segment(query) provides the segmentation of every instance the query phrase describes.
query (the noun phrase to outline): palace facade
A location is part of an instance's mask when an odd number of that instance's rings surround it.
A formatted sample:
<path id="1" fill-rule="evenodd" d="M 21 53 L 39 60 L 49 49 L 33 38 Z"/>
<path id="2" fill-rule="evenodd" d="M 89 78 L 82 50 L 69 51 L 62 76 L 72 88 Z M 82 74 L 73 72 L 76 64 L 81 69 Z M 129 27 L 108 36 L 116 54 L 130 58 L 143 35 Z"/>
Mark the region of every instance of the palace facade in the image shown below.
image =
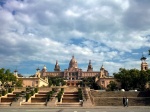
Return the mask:
<path id="1" fill-rule="evenodd" d="M 57 76 L 62 77 L 64 78 L 67 84 L 67 86 L 77 86 L 80 81 L 82 81 L 83 78 L 92 77 L 96 77 L 95 80 L 98 84 L 99 85 L 105 88 L 106 88 L 110 81 L 114 80 L 114 78 L 109 76 L 109 74 L 107 70 L 106 71 L 103 65 L 101 66 L 99 71 L 93 71 L 93 69 L 92 64 L 90 59 L 89 62 L 89 63 L 87 67 L 87 71 L 83 71 L 82 69 L 78 67 L 78 65 L 77 61 L 73 55 L 71 60 L 70 60 L 68 69 L 66 69 L 63 71 L 62 72 L 58 63 L 58 62 L 57 60 L 54 68 L 54 71 L 53 72 L 49 71 L 48 72 L 46 67 L 45 65 L 41 71 L 41 77 L 47 77 L 45 76 L 53 77 Z"/>

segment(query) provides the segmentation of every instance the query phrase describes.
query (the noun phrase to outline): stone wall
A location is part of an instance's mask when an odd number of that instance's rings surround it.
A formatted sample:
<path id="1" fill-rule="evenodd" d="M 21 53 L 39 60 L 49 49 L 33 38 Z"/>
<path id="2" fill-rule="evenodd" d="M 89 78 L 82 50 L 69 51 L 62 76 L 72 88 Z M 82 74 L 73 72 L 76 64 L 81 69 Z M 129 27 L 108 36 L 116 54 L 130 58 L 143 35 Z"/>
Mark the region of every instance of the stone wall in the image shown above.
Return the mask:
<path id="1" fill-rule="evenodd" d="M 104 92 L 96 91 L 92 90 L 91 92 L 91 96 L 93 99 L 94 105 L 97 106 L 123 106 L 123 97 L 127 97 L 129 100 L 129 106 L 150 106 L 150 93 L 149 91 L 143 92 L 136 92 L 126 91 L 128 92 L 114 91 L 107 92 L 105 91 L 106 92 L 102 91 Z"/>

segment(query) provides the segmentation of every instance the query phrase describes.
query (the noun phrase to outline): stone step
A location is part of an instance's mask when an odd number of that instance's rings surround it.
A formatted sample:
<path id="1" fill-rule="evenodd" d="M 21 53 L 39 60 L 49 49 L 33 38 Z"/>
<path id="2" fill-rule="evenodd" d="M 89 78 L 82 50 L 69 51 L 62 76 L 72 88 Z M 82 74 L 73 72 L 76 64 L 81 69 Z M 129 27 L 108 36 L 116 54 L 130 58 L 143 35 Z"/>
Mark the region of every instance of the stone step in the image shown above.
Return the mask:
<path id="1" fill-rule="evenodd" d="M 31 98 L 31 102 L 33 103 L 38 102 L 46 102 L 46 99 L 48 98 Z"/>
<path id="2" fill-rule="evenodd" d="M 8 98 L 1 98 L 1 102 L 13 102 L 14 100 L 14 98 L 10 97 Z"/>
<path id="3" fill-rule="evenodd" d="M 78 94 L 78 92 L 64 92 L 64 94 Z"/>
<path id="4" fill-rule="evenodd" d="M 0 106 L 10 106 L 11 104 L 11 102 L 0 102 Z"/>
<path id="5" fill-rule="evenodd" d="M 81 107 L 81 104 L 79 103 L 60 103 L 62 104 L 57 104 L 58 107 Z"/>
<path id="6" fill-rule="evenodd" d="M 36 94 L 35 97 L 38 98 L 47 98 L 47 94 Z"/>
<path id="7" fill-rule="evenodd" d="M 15 99 L 16 95 L 17 94 L 8 94 L 7 97 L 14 97 Z"/>
<path id="8" fill-rule="evenodd" d="M 41 103 L 43 102 L 31 103 L 25 102 L 20 105 L 25 106 L 34 106 L 32 105 L 37 106 L 45 106 L 46 103 L 45 102 Z"/>

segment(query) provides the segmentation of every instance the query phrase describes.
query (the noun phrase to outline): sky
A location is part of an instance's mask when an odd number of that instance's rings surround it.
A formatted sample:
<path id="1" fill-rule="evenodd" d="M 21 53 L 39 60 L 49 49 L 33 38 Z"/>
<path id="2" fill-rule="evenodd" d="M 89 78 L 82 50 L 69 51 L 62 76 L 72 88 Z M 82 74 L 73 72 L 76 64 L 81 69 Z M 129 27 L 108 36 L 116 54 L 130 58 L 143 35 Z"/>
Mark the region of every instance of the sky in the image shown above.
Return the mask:
<path id="1" fill-rule="evenodd" d="M 10 69 L 13 72 L 16 68 L 21 75 L 27 76 L 35 74 L 37 66 L 42 69 L 45 64 L 48 71 L 54 71 L 54 67 L 57 59 L 59 64 L 62 71 L 68 68 L 71 59 L 73 54 L 78 63 L 78 67 L 85 71 L 86 71 L 90 59 L 92 64 L 94 71 L 100 71 L 101 66 L 104 65 L 105 69 L 109 72 L 109 75 L 113 75 L 113 73 L 118 72 L 119 68 L 123 68 L 130 69 L 135 68 L 140 70 L 141 59 L 142 53 L 147 59 L 147 63 L 150 63 L 150 58 L 148 54 L 150 47 L 149 40 L 150 42 L 150 0 L 0 0 L 0 68 Z"/>

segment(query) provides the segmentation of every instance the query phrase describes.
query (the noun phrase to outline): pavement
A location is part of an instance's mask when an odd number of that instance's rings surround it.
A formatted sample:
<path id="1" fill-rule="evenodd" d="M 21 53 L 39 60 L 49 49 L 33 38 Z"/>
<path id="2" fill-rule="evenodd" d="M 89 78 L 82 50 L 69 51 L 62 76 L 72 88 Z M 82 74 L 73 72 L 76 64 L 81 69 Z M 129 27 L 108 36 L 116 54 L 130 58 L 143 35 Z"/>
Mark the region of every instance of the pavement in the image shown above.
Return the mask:
<path id="1" fill-rule="evenodd" d="M 86 107 L 42 107 L 36 106 L 28 107 L 30 106 L 23 107 L 21 106 L 17 107 L 13 107 L 9 106 L 11 107 L 3 107 L 1 108 L 0 106 L 0 112 L 150 112 L 150 106 L 132 106 L 128 107 L 118 106 L 93 106 L 92 108 L 90 107 L 86 108 L 88 107 L 84 108 Z"/>
<path id="2" fill-rule="evenodd" d="M 25 108 L 26 110 L 26 108 L 41 109 L 49 109 L 47 108 L 53 109 L 57 109 L 70 108 L 75 109 L 73 108 L 86 109 L 109 109 L 107 108 L 111 109 L 115 109 L 126 108 L 133 108 L 131 109 L 137 108 L 135 109 L 139 108 L 142 109 L 140 108 L 145 108 L 150 109 L 150 106 L 130 106 L 126 107 L 120 106 L 99 106 L 85 107 L 56 107 L 58 106 L 54 107 L 52 107 L 48 106 L 50 107 L 46 106 L 42 106 L 36 105 L 38 106 L 33 105 L 35 106 L 0 106 L 0 108 L 19 108 L 17 109 L 21 108 Z"/>

